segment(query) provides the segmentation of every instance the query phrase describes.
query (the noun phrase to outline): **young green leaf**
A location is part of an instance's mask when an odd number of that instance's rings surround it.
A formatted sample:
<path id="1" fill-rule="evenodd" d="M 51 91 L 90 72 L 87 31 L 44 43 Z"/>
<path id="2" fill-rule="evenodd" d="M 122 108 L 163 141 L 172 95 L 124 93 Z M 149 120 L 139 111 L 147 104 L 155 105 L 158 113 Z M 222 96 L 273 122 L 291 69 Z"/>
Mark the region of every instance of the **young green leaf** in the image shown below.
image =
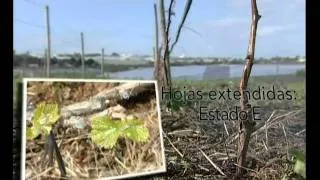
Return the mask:
<path id="1" fill-rule="evenodd" d="M 291 152 L 291 153 L 296 159 L 301 161 L 305 161 L 305 157 L 304 153 L 296 149 L 292 149 Z"/>
<path id="2" fill-rule="evenodd" d="M 114 122 L 110 119 L 103 117 L 97 117 L 92 120 L 92 126 L 91 137 L 93 141 L 94 142 L 99 145 L 106 148 L 110 148 L 114 147 L 119 137 L 121 132 L 118 130 L 120 125 L 119 126 L 119 122 L 115 121 Z"/>
<path id="3" fill-rule="evenodd" d="M 180 109 L 181 108 L 192 107 L 192 101 L 183 101 L 177 100 L 173 98 L 174 99 L 170 99 L 167 104 L 167 108 L 168 108 L 174 111 L 179 111 Z"/>
<path id="4" fill-rule="evenodd" d="M 295 157 L 296 161 L 295 160 L 294 171 L 295 173 L 300 175 L 305 178 L 306 178 L 306 172 L 305 161 L 305 157 L 304 153 L 295 149 L 293 149 L 292 151 L 291 149 L 291 154 Z"/>
<path id="5" fill-rule="evenodd" d="M 124 129 L 124 132 L 125 136 L 134 141 L 139 142 L 145 142 L 147 141 L 149 136 L 149 132 L 147 128 L 143 127 L 143 125 L 142 121 L 135 119 L 131 119 L 133 120 L 127 120 L 126 126 L 128 127 Z"/>
<path id="6" fill-rule="evenodd" d="M 27 128 L 26 132 L 26 136 L 28 140 L 31 140 L 37 137 L 40 133 L 39 129 L 35 129 L 34 127 L 29 127 L 31 128 Z"/>
<path id="7" fill-rule="evenodd" d="M 300 175 L 305 178 L 306 178 L 306 171 L 305 162 L 300 160 L 297 160 L 294 167 L 294 172 Z"/>
<path id="8" fill-rule="evenodd" d="M 59 112 L 59 108 L 57 104 L 53 104 L 39 103 L 34 113 L 33 119 L 32 120 L 33 126 L 27 128 L 27 139 L 32 139 L 36 137 L 40 134 L 47 135 L 50 133 L 52 126 L 55 122 L 59 120 L 60 116 Z"/>
<path id="9" fill-rule="evenodd" d="M 294 162 L 295 162 L 294 167 L 294 171 L 297 175 L 298 174 L 303 177 L 306 178 L 306 171 L 305 156 L 303 152 L 296 149 L 292 149 L 291 151 L 290 149 L 290 152 L 295 159 Z"/>
<path id="10" fill-rule="evenodd" d="M 105 148 L 113 148 L 116 144 L 118 138 L 122 137 L 126 137 L 134 141 L 141 142 L 146 142 L 149 136 L 149 133 L 147 128 L 143 127 L 143 125 L 142 121 L 136 119 L 119 121 L 121 120 L 113 120 L 107 117 L 97 117 L 92 120 L 92 128 L 91 135 L 92 141 L 101 146 Z"/>

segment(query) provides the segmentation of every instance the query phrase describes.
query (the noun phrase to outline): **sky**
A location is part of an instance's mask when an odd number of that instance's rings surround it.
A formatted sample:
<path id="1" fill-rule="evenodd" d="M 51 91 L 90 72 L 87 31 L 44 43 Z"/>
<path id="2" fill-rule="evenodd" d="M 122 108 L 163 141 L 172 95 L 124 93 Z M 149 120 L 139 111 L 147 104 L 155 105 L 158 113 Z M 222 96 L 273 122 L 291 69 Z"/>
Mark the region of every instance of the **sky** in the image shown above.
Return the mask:
<path id="1" fill-rule="evenodd" d="M 147 54 L 151 55 L 154 44 L 154 13 L 153 4 L 158 0 L 29 0 L 14 0 L 14 48 L 17 53 L 29 51 L 33 54 L 43 54 L 47 45 L 46 26 L 45 5 L 49 5 L 50 11 L 51 40 L 52 54 L 81 52 L 80 32 L 84 33 L 85 53 L 99 53 L 103 47 L 108 55 L 113 52 L 128 54 Z M 247 52 L 251 20 L 251 0 L 193 0 L 193 2 L 179 41 L 172 54 L 176 56 L 184 55 L 189 56 L 240 57 L 245 57 Z M 256 43 L 256 57 L 290 56 L 305 56 L 305 0 L 257 0 L 258 11 L 262 16 L 259 22 Z M 174 7 L 175 15 L 172 20 L 171 37 L 174 38 L 182 15 L 186 0 L 177 0 Z M 169 1 L 165 0 L 165 7 L 169 7 Z"/>

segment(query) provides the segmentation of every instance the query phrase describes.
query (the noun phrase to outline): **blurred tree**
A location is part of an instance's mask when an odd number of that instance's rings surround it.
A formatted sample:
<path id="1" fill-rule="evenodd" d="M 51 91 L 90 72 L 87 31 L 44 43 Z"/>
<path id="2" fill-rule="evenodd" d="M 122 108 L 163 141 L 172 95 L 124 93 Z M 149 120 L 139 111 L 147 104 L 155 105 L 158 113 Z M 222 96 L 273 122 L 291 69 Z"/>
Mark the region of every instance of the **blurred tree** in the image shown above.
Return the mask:
<path id="1" fill-rule="evenodd" d="M 113 56 L 118 57 L 121 56 L 117 53 L 114 52 L 110 55 Z"/>
<path id="2" fill-rule="evenodd" d="M 92 59 L 87 59 L 89 60 L 85 61 L 85 65 L 92 68 L 95 68 L 100 66 L 99 63 L 98 63 Z"/>

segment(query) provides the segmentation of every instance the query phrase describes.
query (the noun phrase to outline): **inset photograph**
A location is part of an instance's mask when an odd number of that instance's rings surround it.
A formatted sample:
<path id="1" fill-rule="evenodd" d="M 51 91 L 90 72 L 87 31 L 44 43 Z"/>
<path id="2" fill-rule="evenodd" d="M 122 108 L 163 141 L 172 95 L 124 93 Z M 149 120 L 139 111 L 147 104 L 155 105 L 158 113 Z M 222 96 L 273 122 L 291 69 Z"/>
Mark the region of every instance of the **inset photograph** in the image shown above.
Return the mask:
<path id="1" fill-rule="evenodd" d="M 21 179 L 119 179 L 166 172 L 166 169 L 159 102 L 159 95 L 156 81 L 90 80 L 30 78 L 23 79 L 24 86 L 23 93 L 23 134 Z"/>

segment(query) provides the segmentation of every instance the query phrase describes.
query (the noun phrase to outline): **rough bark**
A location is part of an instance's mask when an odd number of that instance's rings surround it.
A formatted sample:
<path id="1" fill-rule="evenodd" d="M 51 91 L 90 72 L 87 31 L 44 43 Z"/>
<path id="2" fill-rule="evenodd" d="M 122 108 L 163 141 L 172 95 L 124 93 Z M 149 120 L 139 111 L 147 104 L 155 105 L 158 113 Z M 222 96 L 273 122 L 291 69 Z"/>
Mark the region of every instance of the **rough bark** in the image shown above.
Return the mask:
<path id="1" fill-rule="evenodd" d="M 170 50 L 170 52 L 172 52 L 174 47 L 178 42 L 181 32 L 181 31 L 183 27 L 188 14 L 192 4 L 192 0 L 188 0 L 186 3 L 184 11 L 180 24 L 179 24 L 175 39 L 175 40 L 172 44 Z"/>
<path id="2" fill-rule="evenodd" d="M 175 2 L 175 0 L 171 0 L 169 6 L 168 13 L 168 17 L 166 20 L 165 13 L 164 4 L 164 0 L 159 0 L 159 5 L 160 23 L 160 27 L 162 38 L 162 47 L 164 50 L 162 57 L 161 63 L 159 62 L 154 66 L 158 66 L 157 72 L 159 77 L 157 78 L 159 85 L 159 87 L 163 87 L 166 88 L 170 87 L 172 83 L 171 84 L 172 77 L 171 79 L 170 59 L 170 55 L 174 47 L 177 43 L 179 39 L 181 32 L 182 28 L 184 24 L 190 9 L 192 2 L 192 0 L 188 0 L 186 3 L 185 9 L 175 37 L 175 41 L 170 45 L 170 41 L 169 36 L 170 32 L 171 18 L 174 13 L 173 10 Z M 159 54 L 159 58 L 160 60 L 160 56 Z M 168 20 L 167 22 L 165 21 Z"/>
<path id="3" fill-rule="evenodd" d="M 82 129 L 88 126 L 87 120 L 97 115 L 105 115 L 110 113 L 108 112 L 119 111 L 112 108 L 110 110 L 110 106 L 113 107 L 112 102 L 118 102 L 124 100 L 129 100 L 131 97 L 138 96 L 147 91 L 153 91 L 155 87 L 155 83 L 126 83 L 115 87 L 111 89 L 104 90 L 87 100 L 64 106 L 61 106 L 60 112 L 61 116 L 61 120 L 56 127 L 70 127 L 75 128 Z M 32 115 L 35 109 L 31 109 L 27 111 L 27 117 L 32 118 L 31 113 Z M 30 118 L 26 120 L 31 120 Z"/>
<path id="4" fill-rule="evenodd" d="M 155 24 L 155 45 L 153 49 L 154 59 L 154 79 L 159 80 L 159 76 L 161 68 L 160 70 L 159 67 L 160 67 L 159 64 L 160 58 L 159 53 L 160 55 L 159 48 L 159 35 L 158 30 L 159 32 L 158 21 L 158 15 L 157 6 L 154 2 L 154 8 Z"/>
<path id="5" fill-rule="evenodd" d="M 250 76 L 254 60 L 255 49 L 255 45 L 257 29 L 258 22 L 261 17 L 258 12 L 256 0 L 251 0 L 252 17 L 252 21 L 249 42 L 248 49 L 243 73 L 242 78 L 240 84 L 241 99 L 240 100 L 241 109 L 247 112 L 248 116 L 247 116 L 246 120 L 239 122 L 239 136 L 238 147 L 237 164 L 240 166 L 237 166 L 236 175 L 237 178 L 242 176 L 242 167 L 244 167 L 248 148 L 251 136 L 255 126 L 255 123 L 252 117 L 252 110 L 251 106 L 248 101 L 248 98 L 245 92 L 247 89 L 248 83 Z"/>
<path id="6" fill-rule="evenodd" d="M 126 83 L 111 89 L 107 89 L 107 90 L 101 92 L 90 99 L 89 100 L 62 107 L 61 112 L 61 116 L 65 119 L 69 118 L 71 116 L 78 116 L 86 114 L 91 114 L 98 111 L 105 109 L 108 104 L 108 101 L 112 100 L 114 101 L 118 101 L 122 99 L 128 98 L 132 96 L 137 95 L 151 88 L 154 88 L 154 83 Z"/>
<path id="7" fill-rule="evenodd" d="M 159 13 L 160 27 L 161 37 L 162 41 L 161 44 L 162 50 L 165 46 L 166 42 L 166 22 L 164 6 L 164 0 L 160 0 L 158 1 L 159 9 Z M 165 56 L 160 55 L 161 59 L 158 64 L 159 68 L 159 74 L 158 81 L 160 90 L 161 88 L 166 86 L 166 78 L 165 69 L 166 67 L 164 66 Z"/>

